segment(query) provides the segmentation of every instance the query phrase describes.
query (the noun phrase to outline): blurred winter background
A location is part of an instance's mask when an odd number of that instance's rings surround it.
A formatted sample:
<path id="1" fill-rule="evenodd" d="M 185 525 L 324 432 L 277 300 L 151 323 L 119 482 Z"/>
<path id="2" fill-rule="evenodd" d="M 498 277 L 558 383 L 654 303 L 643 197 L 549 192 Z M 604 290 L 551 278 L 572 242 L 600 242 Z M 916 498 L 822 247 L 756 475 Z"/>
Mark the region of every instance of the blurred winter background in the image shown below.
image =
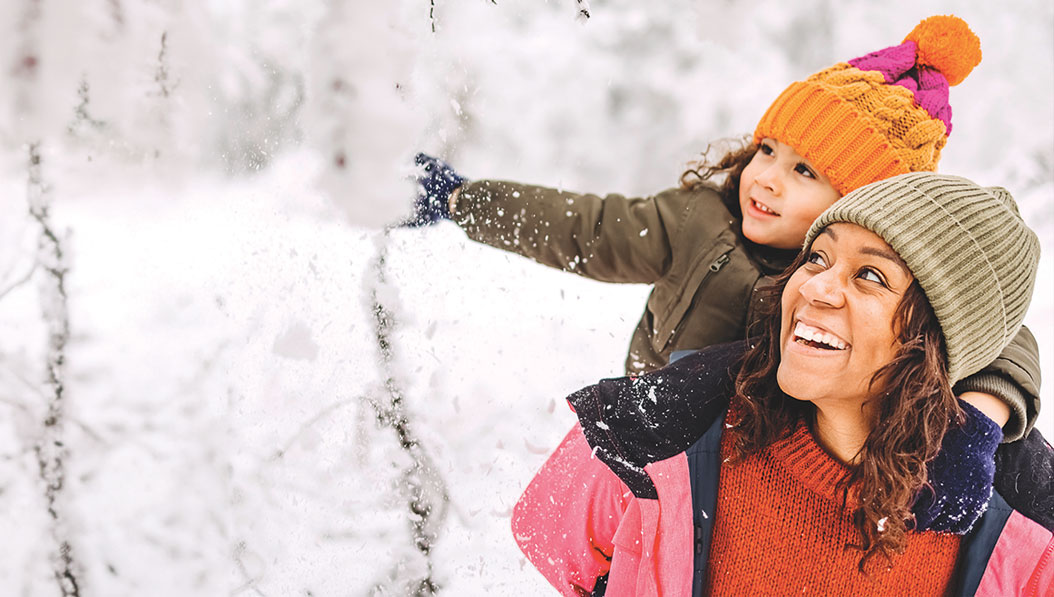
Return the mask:
<path id="1" fill-rule="evenodd" d="M 592 283 L 471 243 L 450 223 L 383 234 L 382 225 L 404 215 L 415 190 L 405 175 L 417 149 L 443 156 L 469 177 L 499 177 L 595 192 L 651 193 L 675 184 L 682 167 L 713 140 L 746 134 L 782 87 L 828 65 L 897 43 L 923 17 L 952 11 L 966 19 L 982 39 L 984 62 L 952 94 L 955 128 L 942 162 L 943 170 L 1010 188 L 1045 245 L 1039 284 L 1027 321 L 1040 340 L 1048 378 L 1054 370 L 1054 7 L 1049 1 L 737 1 L 527 0 L 343 1 L 9 0 L 0 16 L 0 243 L 0 593 L 7 595 L 522 595 L 546 593 L 542 579 L 521 557 L 508 531 L 509 512 L 525 483 L 573 421 L 562 397 L 602 377 L 617 375 L 647 288 Z M 1051 383 L 1046 384 L 1041 429 L 1054 437 Z"/>

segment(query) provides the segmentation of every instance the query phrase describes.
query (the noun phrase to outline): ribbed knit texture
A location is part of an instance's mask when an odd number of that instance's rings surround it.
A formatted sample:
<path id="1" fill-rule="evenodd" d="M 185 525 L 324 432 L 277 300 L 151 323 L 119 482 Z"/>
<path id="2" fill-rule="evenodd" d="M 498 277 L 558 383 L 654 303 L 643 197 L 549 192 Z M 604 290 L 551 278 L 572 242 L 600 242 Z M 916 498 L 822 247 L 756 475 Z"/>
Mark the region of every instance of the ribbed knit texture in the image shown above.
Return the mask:
<path id="1" fill-rule="evenodd" d="M 827 176 L 842 195 L 860 186 L 898 174 L 923 170 L 934 171 L 946 140 L 943 123 L 932 119 L 924 109 L 915 106 L 911 92 L 903 87 L 886 85 L 882 73 L 861 71 L 843 62 L 802 81 L 791 84 L 777 99 L 761 119 L 755 132 L 755 139 L 771 137 L 789 145 Z"/>
<path id="2" fill-rule="evenodd" d="M 830 67 L 792 84 L 773 102 L 760 121 L 754 133 L 756 142 L 768 136 L 790 145 L 831 180 L 834 187 L 843 195 L 863 185 L 903 173 L 935 170 L 951 129 L 951 108 L 948 102 L 948 87 L 961 81 L 981 59 L 979 40 L 962 20 L 955 17 L 932 17 L 921 22 L 903 43 Z"/>
<path id="3" fill-rule="evenodd" d="M 1038 238 L 1021 219 L 1013 199 L 1004 188 L 982 187 L 964 178 L 930 173 L 911 173 L 862 187 L 838 201 L 815 221 L 804 242 L 807 248 L 822 228 L 837 222 L 849 222 L 862 226 L 883 238 L 904 261 L 919 282 L 935 312 L 946 340 L 949 374 L 953 383 L 979 370 L 993 361 L 1017 332 L 1031 300 L 1040 251 Z"/>
<path id="4" fill-rule="evenodd" d="M 846 470 L 817 444 L 814 436 L 802 423 L 791 436 L 738 463 L 725 462 L 721 468 L 706 594 L 713 596 L 771 595 L 942 595 L 952 576 L 959 547 L 959 535 L 909 531 L 906 551 L 893 557 L 891 567 L 879 555 L 868 567 L 868 574 L 859 573 L 858 565 L 862 552 L 845 545 L 859 542 L 859 535 L 842 506 L 841 492 L 835 486 Z M 727 459 L 732 453 L 732 433 L 724 433 L 721 446 L 722 456 Z"/>

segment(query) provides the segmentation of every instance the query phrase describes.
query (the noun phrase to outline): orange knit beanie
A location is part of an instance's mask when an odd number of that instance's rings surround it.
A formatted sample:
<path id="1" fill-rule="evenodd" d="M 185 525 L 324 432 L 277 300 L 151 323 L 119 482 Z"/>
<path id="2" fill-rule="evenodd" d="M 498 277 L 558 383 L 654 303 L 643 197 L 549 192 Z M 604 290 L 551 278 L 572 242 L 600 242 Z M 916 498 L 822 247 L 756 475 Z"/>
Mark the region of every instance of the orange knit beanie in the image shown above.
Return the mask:
<path id="1" fill-rule="evenodd" d="M 835 188 L 843 195 L 861 186 L 899 174 L 917 171 L 934 171 L 951 130 L 951 109 L 948 103 L 948 87 L 962 81 L 981 60 L 980 41 L 965 22 L 955 16 L 934 16 L 920 22 L 902 43 L 823 70 L 802 81 L 792 83 L 772 104 L 759 122 L 754 134 L 756 142 L 767 136 L 788 144 L 830 178 Z"/>

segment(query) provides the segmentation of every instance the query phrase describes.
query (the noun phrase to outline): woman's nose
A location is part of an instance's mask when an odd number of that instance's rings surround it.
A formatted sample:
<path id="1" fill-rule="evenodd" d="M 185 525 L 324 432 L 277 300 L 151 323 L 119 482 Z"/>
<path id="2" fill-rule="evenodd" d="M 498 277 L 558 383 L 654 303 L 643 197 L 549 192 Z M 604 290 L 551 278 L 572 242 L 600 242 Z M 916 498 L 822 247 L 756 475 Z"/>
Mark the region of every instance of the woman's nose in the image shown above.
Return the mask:
<path id="1" fill-rule="evenodd" d="M 828 269 L 813 276 L 801 285 L 799 292 L 810 304 L 819 304 L 837 308 L 844 304 L 844 288 L 835 271 Z"/>

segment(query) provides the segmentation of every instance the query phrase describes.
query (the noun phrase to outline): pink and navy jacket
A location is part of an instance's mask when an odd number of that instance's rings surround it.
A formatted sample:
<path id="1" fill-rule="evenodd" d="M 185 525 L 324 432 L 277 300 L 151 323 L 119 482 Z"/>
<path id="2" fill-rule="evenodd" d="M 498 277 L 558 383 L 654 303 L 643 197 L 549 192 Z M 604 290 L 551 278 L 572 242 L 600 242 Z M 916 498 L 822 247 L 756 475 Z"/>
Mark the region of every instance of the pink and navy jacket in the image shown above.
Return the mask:
<path id="1" fill-rule="evenodd" d="M 670 367 L 636 378 L 606 380 L 577 392 L 569 398 L 580 420 L 541 468 L 515 506 L 512 522 L 514 536 L 523 553 L 562 595 L 646 596 L 702 595 L 716 500 L 723 418 L 743 344 L 707 348 Z M 1054 597 L 1054 538 L 1050 530 L 1008 506 L 999 493 L 991 491 L 991 455 L 1002 436 L 985 437 L 984 424 L 995 426 L 977 412 L 968 410 L 967 424 L 947 437 L 941 455 L 930 465 L 929 474 L 935 497 L 919 500 L 914 509 L 918 528 L 963 534 L 955 577 L 955 595 Z M 698 414 L 718 409 L 718 415 L 702 422 Z"/>

